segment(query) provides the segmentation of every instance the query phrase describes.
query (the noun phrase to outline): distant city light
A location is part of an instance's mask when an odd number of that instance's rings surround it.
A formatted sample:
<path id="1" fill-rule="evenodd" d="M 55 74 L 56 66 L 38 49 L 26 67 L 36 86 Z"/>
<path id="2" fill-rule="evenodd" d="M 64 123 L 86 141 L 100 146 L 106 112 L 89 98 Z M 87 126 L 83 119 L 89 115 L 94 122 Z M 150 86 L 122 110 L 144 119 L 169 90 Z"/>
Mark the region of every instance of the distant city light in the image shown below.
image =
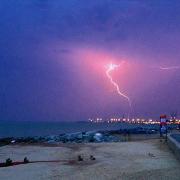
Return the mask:
<path id="1" fill-rule="evenodd" d="M 128 123 L 137 124 L 135 123 L 140 124 L 157 124 L 161 123 L 159 121 L 159 119 L 154 119 L 150 118 L 146 119 L 142 118 L 131 118 L 133 119 L 125 118 L 119 118 L 121 117 L 113 118 L 114 117 L 110 118 L 103 118 L 97 117 L 99 118 L 89 118 L 88 121 L 92 123 Z M 170 119 L 168 122 L 168 124 L 174 124 L 172 123 L 180 124 L 180 119 Z"/>

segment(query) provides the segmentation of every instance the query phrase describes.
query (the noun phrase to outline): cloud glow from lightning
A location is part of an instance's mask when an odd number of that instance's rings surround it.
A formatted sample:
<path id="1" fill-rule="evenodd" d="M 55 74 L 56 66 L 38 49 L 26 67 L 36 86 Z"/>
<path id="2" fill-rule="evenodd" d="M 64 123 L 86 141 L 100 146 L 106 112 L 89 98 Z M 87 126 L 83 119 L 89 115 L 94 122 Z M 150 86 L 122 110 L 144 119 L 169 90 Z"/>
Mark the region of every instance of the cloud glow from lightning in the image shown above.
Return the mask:
<path id="1" fill-rule="evenodd" d="M 141 93 L 148 91 L 162 79 L 164 80 L 166 77 L 166 72 L 174 72 L 179 70 L 180 68 L 179 64 L 175 64 L 155 63 L 149 62 L 151 63 L 143 63 L 138 59 L 132 59 L 129 57 L 124 57 L 117 54 L 111 54 L 110 52 L 97 49 L 97 50 L 90 47 L 82 47 L 75 49 L 73 53 L 74 61 L 75 65 L 77 65 L 77 59 L 79 59 L 78 63 L 78 67 L 81 69 L 80 73 L 82 73 L 82 69 L 86 71 L 83 73 L 92 73 L 90 79 L 92 83 L 96 82 L 101 83 L 102 86 L 107 86 L 106 82 L 109 82 L 109 86 L 113 89 L 118 97 L 122 99 L 124 103 L 130 109 L 126 109 L 128 114 L 128 118 L 134 113 L 136 113 L 136 108 L 141 105 L 137 102 L 143 102 L 144 104 L 143 98 L 139 99 L 138 96 L 141 96 Z M 125 87 L 131 92 L 131 96 L 123 89 Z M 108 92 L 103 91 L 100 97 L 104 98 L 106 94 L 102 94 Z M 83 80 L 87 83 L 87 77 L 83 76 Z M 133 108 L 133 102 L 135 102 L 137 106 Z M 142 76 L 145 74 L 152 74 L 149 76 Z M 115 76 L 116 71 L 120 77 Z M 167 74 L 169 79 L 171 74 Z M 109 95 L 107 99 L 107 103 L 109 100 Z M 131 97 L 135 100 L 132 101 Z M 121 60 L 125 58 L 125 61 Z"/>
<path id="2" fill-rule="evenodd" d="M 130 99 L 127 95 L 120 91 L 119 85 L 114 81 L 111 75 L 111 72 L 118 68 L 119 68 L 123 65 L 121 64 L 124 64 L 124 61 L 122 61 L 119 65 L 111 63 L 112 64 L 109 64 L 107 69 L 106 74 L 112 85 L 115 87 L 118 94 L 123 97 L 127 100 L 130 108 L 131 108 L 131 104 L 132 104 Z"/>

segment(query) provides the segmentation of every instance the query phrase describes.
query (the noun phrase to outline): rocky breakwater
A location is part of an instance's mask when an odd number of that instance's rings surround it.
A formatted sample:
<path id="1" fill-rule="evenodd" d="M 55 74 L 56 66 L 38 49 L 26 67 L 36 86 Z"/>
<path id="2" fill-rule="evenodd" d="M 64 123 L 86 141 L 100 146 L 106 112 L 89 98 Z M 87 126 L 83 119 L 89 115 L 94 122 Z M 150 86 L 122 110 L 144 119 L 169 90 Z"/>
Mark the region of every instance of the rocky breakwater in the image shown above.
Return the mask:
<path id="1" fill-rule="evenodd" d="M 16 144 L 21 143 L 31 144 L 32 143 L 88 143 L 111 142 L 117 142 L 121 141 L 120 137 L 115 136 L 111 131 L 90 131 L 88 132 L 84 132 L 70 133 L 55 135 L 45 136 L 41 137 L 37 136 L 33 137 L 23 137 L 13 138 L 15 137 L 1 138 L 0 141 L 0 145 Z"/>

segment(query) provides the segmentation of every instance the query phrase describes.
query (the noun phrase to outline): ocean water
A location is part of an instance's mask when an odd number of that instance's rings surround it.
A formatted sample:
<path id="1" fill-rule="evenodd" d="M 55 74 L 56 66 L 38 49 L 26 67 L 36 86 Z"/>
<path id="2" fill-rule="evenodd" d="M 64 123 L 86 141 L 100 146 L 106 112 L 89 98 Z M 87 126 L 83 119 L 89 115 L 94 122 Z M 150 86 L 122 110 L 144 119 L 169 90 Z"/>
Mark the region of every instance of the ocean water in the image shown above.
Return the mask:
<path id="1" fill-rule="evenodd" d="M 120 129 L 121 126 L 122 128 L 122 124 L 118 123 L 110 123 L 112 124 L 106 123 L 100 123 L 80 122 L 7 122 L 3 121 L 5 122 L 0 122 L 0 138 L 7 137 L 20 137 L 37 136 L 56 135 L 63 133 L 83 132 L 85 131 L 104 130 L 113 130 Z"/>

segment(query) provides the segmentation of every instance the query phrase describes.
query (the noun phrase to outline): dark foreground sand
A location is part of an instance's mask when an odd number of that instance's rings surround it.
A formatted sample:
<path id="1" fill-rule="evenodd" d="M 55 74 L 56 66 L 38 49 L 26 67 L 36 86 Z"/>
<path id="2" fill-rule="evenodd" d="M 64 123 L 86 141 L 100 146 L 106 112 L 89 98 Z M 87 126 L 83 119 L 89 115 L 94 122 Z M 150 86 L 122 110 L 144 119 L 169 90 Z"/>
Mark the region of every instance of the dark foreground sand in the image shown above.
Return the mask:
<path id="1" fill-rule="evenodd" d="M 113 143 L 87 144 L 61 145 L 57 147 L 49 146 L 24 146 L 20 145 L 0 147 L 0 160 L 1 162 L 9 157 L 16 161 L 21 161 L 26 155 L 30 160 L 37 161 L 66 160 L 62 162 L 41 162 L 29 164 L 25 164 L 9 167 L 0 168 L 0 180 L 65 180 L 63 179 L 72 180 L 104 180 L 108 179 L 115 180 L 121 179 L 126 180 L 136 179 L 141 180 L 145 179 L 150 180 L 157 180 L 161 179 L 164 180 L 168 179 L 169 180 L 180 179 L 180 163 L 174 156 L 165 143 L 161 142 L 158 140 L 148 140 L 146 141 L 133 142 Z M 85 161 L 81 162 L 76 161 L 79 154 L 84 157 Z M 93 154 L 97 159 L 94 161 L 89 160 L 89 155 Z"/>

